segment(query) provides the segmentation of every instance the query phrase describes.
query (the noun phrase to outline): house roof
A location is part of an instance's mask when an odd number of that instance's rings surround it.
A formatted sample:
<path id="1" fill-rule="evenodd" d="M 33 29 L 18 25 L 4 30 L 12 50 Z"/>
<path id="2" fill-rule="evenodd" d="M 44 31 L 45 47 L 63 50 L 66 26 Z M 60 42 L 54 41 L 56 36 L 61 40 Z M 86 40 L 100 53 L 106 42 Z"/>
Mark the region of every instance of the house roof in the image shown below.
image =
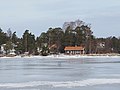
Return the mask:
<path id="1" fill-rule="evenodd" d="M 48 49 L 57 48 L 57 46 L 58 45 L 54 44 L 48 47 L 50 48 Z"/>
<path id="2" fill-rule="evenodd" d="M 84 50 L 84 47 L 80 46 L 74 46 L 76 47 L 70 46 L 68 46 L 63 49 L 65 50 Z"/>

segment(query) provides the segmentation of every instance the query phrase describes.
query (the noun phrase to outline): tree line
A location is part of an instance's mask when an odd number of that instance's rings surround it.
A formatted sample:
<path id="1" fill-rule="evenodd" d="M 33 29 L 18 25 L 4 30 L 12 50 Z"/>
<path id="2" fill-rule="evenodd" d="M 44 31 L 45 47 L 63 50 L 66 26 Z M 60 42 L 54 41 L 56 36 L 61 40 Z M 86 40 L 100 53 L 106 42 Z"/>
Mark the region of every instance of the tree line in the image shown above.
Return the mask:
<path id="1" fill-rule="evenodd" d="M 27 52 L 30 54 L 37 55 L 41 54 L 42 55 L 55 54 L 64 53 L 64 48 L 67 46 L 81 46 L 85 47 L 85 52 L 86 54 L 97 53 L 120 53 L 120 38 L 114 37 L 116 36 L 104 38 L 96 38 L 93 34 L 92 30 L 91 29 L 88 25 L 80 25 L 82 26 L 78 26 L 74 29 L 73 29 L 69 26 L 67 27 L 65 31 L 61 28 L 60 27 L 56 28 L 50 28 L 45 32 L 43 32 L 39 35 L 41 36 L 36 37 L 35 35 L 30 32 L 30 30 L 25 30 L 25 31 L 20 39 L 16 34 L 16 32 L 12 32 L 9 28 L 7 32 L 3 32 L 2 28 L 1 30 L 0 28 L 0 46 L 3 45 L 6 52 L 6 54 L 10 52 L 8 51 L 14 47 L 16 51 L 16 54 L 22 54 L 26 52 Z"/>

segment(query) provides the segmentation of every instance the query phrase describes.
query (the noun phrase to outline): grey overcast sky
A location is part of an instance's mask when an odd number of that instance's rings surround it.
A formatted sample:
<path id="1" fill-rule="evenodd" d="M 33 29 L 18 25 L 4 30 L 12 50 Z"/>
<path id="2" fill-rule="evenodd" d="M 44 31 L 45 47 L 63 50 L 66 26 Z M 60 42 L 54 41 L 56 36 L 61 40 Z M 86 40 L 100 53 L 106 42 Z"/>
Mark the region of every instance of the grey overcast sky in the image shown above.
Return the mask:
<path id="1" fill-rule="evenodd" d="M 13 31 L 17 31 L 17 35 L 20 37 L 21 37 L 23 32 L 27 29 L 28 29 L 36 35 L 39 36 L 41 32 L 44 32 L 48 30 L 48 28 L 53 27 L 62 27 L 63 23 L 67 21 L 74 21 L 78 19 L 79 19 L 87 23 L 91 23 L 93 33 L 94 32 L 95 37 L 101 37 L 116 36 L 120 36 L 120 0 L 0 0 L 0 27 L 5 31 L 7 31 L 9 27 Z"/>

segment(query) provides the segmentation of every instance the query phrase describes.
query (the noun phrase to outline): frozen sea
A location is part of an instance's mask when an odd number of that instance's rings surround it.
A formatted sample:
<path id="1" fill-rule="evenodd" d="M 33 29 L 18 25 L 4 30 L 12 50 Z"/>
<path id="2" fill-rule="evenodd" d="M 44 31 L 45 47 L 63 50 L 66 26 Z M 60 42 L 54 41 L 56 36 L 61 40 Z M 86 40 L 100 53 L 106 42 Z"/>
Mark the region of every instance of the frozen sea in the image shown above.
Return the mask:
<path id="1" fill-rule="evenodd" d="M 17 57 L 15 58 L 0 58 L 0 90 L 120 90 L 120 57 L 69 57 L 62 57 L 64 58 L 58 57 L 25 57 L 23 58 Z"/>

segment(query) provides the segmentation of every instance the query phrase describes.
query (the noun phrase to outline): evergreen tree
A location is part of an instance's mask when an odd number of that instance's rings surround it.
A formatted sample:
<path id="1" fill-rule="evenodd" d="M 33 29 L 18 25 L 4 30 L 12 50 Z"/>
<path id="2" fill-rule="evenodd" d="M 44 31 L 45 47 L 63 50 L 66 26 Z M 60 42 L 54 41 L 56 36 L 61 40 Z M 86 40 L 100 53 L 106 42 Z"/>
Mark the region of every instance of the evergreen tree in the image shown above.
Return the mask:
<path id="1" fill-rule="evenodd" d="M 1 28 L 0 29 L 0 45 L 5 44 L 9 39 L 7 36 L 7 34 L 3 32 Z"/>
<path id="2" fill-rule="evenodd" d="M 67 28 L 65 31 L 64 38 L 64 46 L 75 46 L 75 43 L 76 39 L 75 34 L 76 32 L 70 29 L 72 28 L 68 27 Z"/>
<path id="3" fill-rule="evenodd" d="M 80 27 L 76 27 L 75 32 L 76 30 L 76 44 L 75 45 L 79 46 L 84 44 L 85 42 L 86 36 L 85 35 L 85 31 Z"/>
<path id="4" fill-rule="evenodd" d="M 63 30 L 61 28 L 49 28 L 49 30 L 47 31 L 47 36 L 48 36 L 48 44 L 51 49 L 53 46 L 54 45 L 54 49 L 52 50 L 52 52 L 54 52 L 54 53 L 59 53 L 60 49 L 62 48 L 62 44 L 64 43 L 62 41 L 63 41 L 63 36 L 64 36 L 64 33 Z M 51 51 L 51 50 L 50 51 Z"/>
<path id="5" fill-rule="evenodd" d="M 17 44 L 18 40 L 18 38 L 16 34 L 16 32 L 13 32 L 12 36 L 11 40 L 12 38 L 12 43 Z"/>
<path id="6" fill-rule="evenodd" d="M 35 47 L 35 36 L 33 34 L 29 33 L 29 30 L 26 30 L 23 35 L 22 41 L 23 47 L 23 52 L 28 52 L 31 53 L 29 54 L 34 53 Z"/>

